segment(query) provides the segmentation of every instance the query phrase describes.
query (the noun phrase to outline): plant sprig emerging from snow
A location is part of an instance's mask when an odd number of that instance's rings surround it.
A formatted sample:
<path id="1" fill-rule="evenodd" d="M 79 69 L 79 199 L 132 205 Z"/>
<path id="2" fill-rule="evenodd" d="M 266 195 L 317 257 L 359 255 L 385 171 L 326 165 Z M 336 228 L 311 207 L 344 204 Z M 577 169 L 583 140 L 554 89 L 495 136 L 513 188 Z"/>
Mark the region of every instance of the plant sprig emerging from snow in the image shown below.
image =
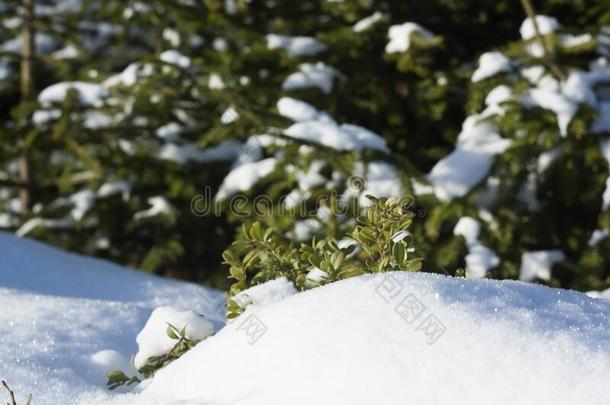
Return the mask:
<path id="1" fill-rule="evenodd" d="M 378 199 L 371 196 L 366 196 L 374 203 L 364 215 L 357 217 L 358 223 L 348 238 L 338 241 L 331 236 L 318 240 L 314 238 L 311 244 L 295 244 L 270 228 L 265 228 L 258 222 L 244 227 L 240 238 L 228 249 L 223 253 L 224 262 L 229 265 L 230 278 L 236 279 L 230 290 L 232 296 L 227 303 L 227 318 L 233 319 L 243 312 L 248 303 L 236 298 L 237 294 L 252 286 L 285 276 L 299 290 L 304 290 L 362 274 L 386 271 L 418 271 L 421 267 L 422 259 L 416 256 L 411 236 L 408 230 L 412 222 L 411 216 L 406 208 L 410 201 L 394 197 L 387 199 Z"/>
<path id="2" fill-rule="evenodd" d="M 189 339 L 186 335 L 186 325 L 180 331 L 174 326 L 168 323 L 166 333 L 172 339 L 177 341 L 173 348 L 163 355 L 150 357 L 144 366 L 140 367 L 138 370 L 144 378 L 148 378 L 154 375 L 155 372 L 180 357 L 189 350 L 193 348 L 200 340 Z M 108 378 L 107 385 L 109 389 L 114 389 L 120 386 L 127 385 L 127 386 L 141 382 L 140 378 L 137 376 L 128 377 L 123 371 L 116 370 L 108 374 Z"/>

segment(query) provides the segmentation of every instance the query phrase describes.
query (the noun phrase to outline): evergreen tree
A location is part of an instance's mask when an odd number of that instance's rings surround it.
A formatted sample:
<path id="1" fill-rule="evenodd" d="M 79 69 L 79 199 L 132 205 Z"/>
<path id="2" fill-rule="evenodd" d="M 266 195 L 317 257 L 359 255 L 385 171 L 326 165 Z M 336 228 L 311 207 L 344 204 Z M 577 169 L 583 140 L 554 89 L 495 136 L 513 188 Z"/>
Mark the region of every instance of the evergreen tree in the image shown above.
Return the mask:
<path id="1" fill-rule="evenodd" d="M 345 238 L 355 228 L 356 200 L 366 204 L 365 194 L 411 196 L 409 210 L 414 214 L 412 232 L 425 257 L 424 270 L 460 275 L 463 266 L 471 276 L 544 279 L 555 285 L 582 289 L 601 288 L 608 284 L 607 234 L 609 223 L 605 193 L 607 177 L 607 73 L 609 17 L 604 1 L 553 1 L 516 7 L 514 2 L 456 1 L 245 1 L 239 0 L 98 2 L 87 0 L 27 0 L 0 4 L 0 88 L 2 127 L 0 135 L 0 227 L 75 250 L 160 273 L 223 284 L 220 252 L 233 241 L 241 225 L 261 221 L 287 243 L 318 237 Z M 522 262 L 539 260 L 558 263 L 551 274 L 522 275 Z M 557 17 L 560 27 L 549 18 L 518 33 L 527 12 Z M 456 186 L 438 173 L 444 168 L 468 178 Z M 559 107 L 544 102 L 541 91 L 562 103 Z M 545 255 L 521 256 L 529 251 L 545 251 Z M 456 157 L 464 166 L 452 166 Z"/>

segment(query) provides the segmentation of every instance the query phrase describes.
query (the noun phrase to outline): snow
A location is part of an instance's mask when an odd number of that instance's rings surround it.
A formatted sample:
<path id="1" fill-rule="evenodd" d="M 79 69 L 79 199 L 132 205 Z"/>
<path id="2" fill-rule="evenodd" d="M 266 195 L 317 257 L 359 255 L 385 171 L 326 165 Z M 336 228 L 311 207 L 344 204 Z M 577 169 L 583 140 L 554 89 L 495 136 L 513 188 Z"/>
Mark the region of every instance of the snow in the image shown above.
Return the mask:
<path id="1" fill-rule="evenodd" d="M 444 201 L 448 201 L 454 198 L 465 196 L 470 190 L 484 179 L 490 171 L 495 155 L 503 152 L 511 145 L 511 140 L 502 138 L 494 124 L 485 119 L 491 115 L 504 113 L 502 109 L 496 104 L 491 104 L 482 113 L 469 116 L 463 123 L 462 130 L 458 137 L 457 144 L 455 150 L 435 164 L 428 175 L 428 180 L 433 184 L 437 198 Z M 495 96 L 486 101 L 502 100 Z"/>
<path id="2" fill-rule="evenodd" d="M 224 89 L 225 85 L 223 80 L 221 76 L 217 73 L 213 73 L 209 75 L 208 82 L 208 87 L 213 90 L 220 90 Z"/>
<path id="3" fill-rule="evenodd" d="M 543 280 L 550 280 L 551 276 L 551 269 L 554 264 L 562 261 L 566 258 L 563 252 L 556 250 L 544 250 L 540 251 L 526 252 L 522 254 L 520 272 L 520 279 L 524 281 L 531 281 L 537 278 Z"/>
<path id="4" fill-rule="evenodd" d="M 106 373 L 119 368 L 130 374 L 129 356 L 136 351 L 135 338 L 154 307 L 168 304 L 186 307 L 206 315 L 219 328 L 224 322 L 224 317 L 219 308 L 225 300 L 220 293 L 197 285 L 158 277 L 124 268 L 103 260 L 89 258 L 65 252 L 34 241 L 0 232 L 0 299 L 3 309 L 0 313 L 0 339 L 11 345 L 0 345 L 0 374 L 16 392 L 18 403 L 25 403 L 26 394 L 33 393 L 32 403 L 57 404 L 128 404 L 133 402 L 133 394 L 118 395 L 105 389 Z"/>
<path id="5" fill-rule="evenodd" d="M 480 227 L 480 223 L 475 219 L 471 217 L 463 217 L 459 219 L 453 231 L 454 235 L 464 236 L 469 252 L 465 259 L 469 277 L 479 278 L 483 278 L 489 269 L 500 264 L 500 260 L 496 254 L 490 249 L 485 246 L 479 241 Z"/>
<path id="6" fill-rule="evenodd" d="M 524 106 L 529 107 L 537 106 L 554 112 L 557 116 L 558 125 L 562 136 L 567 136 L 567 132 L 568 126 L 578 110 L 577 104 L 563 96 L 560 92 L 551 89 L 538 87 L 530 90 L 523 94 L 521 101 Z"/>
<path id="7" fill-rule="evenodd" d="M 604 99 L 599 100 L 594 87 L 603 82 L 610 82 L 610 69 L 602 64 L 598 65 L 594 63 L 588 71 L 576 70 L 570 72 L 566 80 L 559 82 L 544 72 L 543 68 L 536 66 L 521 70 L 521 74 L 536 86 L 523 93 L 520 101 L 524 107 L 538 107 L 552 111 L 556 114 L 559 129 L 562 136 L 567 136 L 569 124 L 578 111 L 581 104 L 585 104 L 598 110 L 598 116 L 591 126 L 591 133 L 604 132 L 610 130 L 610 122 L 607 117 L 610 108 Z"/>
<path id="8" fill-rule="evenodd" d="M 94 206 L 95 202 L 95 194 L 92 190 L 88 189 L 83 189 L 71 195 L 67 200 L 69 203 L 73 205 L 73 209 L 71 210 L 70 214 L 74 220 L 79 221 L 83 218 L 88 211 Z"/>
<path id="9" fill-rule="evenodd" d="M 305 171 L 299 171 L 297 176 L 298 178 L 298 186 L 301 191 L 307 192 L 316 187 L 323 185 L 326 181 L 326 177 L 320 174 L 321 170 L 325 167 L 326 164 L 323 160 L 315 160 L 311 161 L 307 170 Z"/>
<path id="10" fill-rule="evenodd" d="M 553 17 L 548 16 L 544 15 L 536 15 L 535 18 L 537 24 L 541 35 L 544 35 L 552 33 L 559 29 L 560 26 L 557 20 Z M 536 33 L 532 18 L 527 17 L 523 22 L 519 30 L 521 36 L 523 40 L 533 39 L 536 35 Z"/>
<path id="11" fill-rule="evenodd" d="M 174 212 L 174 208 L 171 204 L 165 197 L 161 196 L 155 196 L 147 199 L 148 204 L 152 206 L 149 209 L 141 211 L 136 212 L 133 217 L 136 221 L 139 220 L 160 215 L 170 215 Z"/>
<path id="12" fill-rule="evenodd" d="M 75 226 L 75 222 L 72 218 L 52 219 L 47 219 L 38 217 L 34 217 L 29 219 L 20 226 L 14 233 L 18 236 L 25 236 L 37 228 L 40 227 L 52 229 L 65 229 L 70 228 Z"/>
<path id="13" fill-rule="evenodd" d="M 267 46 L 270 49 L 282 49 L 292 56 L 310 56 L 318 54 L 326 50 L 327 46 L 314 38 L 305 36 L 289 36 L 274 34 L 269 34 L 266 36 Z"/>
<path id="14" fill-rule="evenodd" d="M 55 14 L 59 14 L 78 13 L 82 8 L 82 0 L 63 0 L 59 1 L 55 1 L 53 5 L 35 4 L 35 14 L 43 16 L 49 16 Z"/>
<path id="15" fill-rule="evenodd" d="M 188 68 L 191 64 L 191 59 L 178 51 L 173 49 L 171 50 L 167 50 L 161 53 L 159 57 L 160 60 L 167 63 L 176 65 L 182 68 Z"/>
<path id="16" fill-rule="evenodd" d="M 107 381 L 107 374 L 109 371 L 122 370 L 130 375 L 135 375 L 137 371 L 127 358 L 126 359 L 119 351 L 108 349 L 101 350 L 93 354 L 89 359 L 89 365 L 92 370 L 88 370 L 87 374 L 91 375 L 92 379 L 101 385 Z"/>
<path id="17" fill-rule="evenodd" d="M 606 210 L 610 205 L 610 174 L 606 181 L 606 187 L 602 196 L 602 210 Z M 600 149 L 604 158 L 605 158 L 608 164 L 610 170 L 610 139 L 607 139 L 600 141 Z"/>
<path id="18" fill-rule="evenodd" d="M 610 288 L 607 289 L 602 291 L 593 291 L 587 292 L 587 295 L 593 298 L 597 298 L 610 300 Z"/>
<path id="19" fill-rule="evenodd" d="M 73 44 L 69 44 L 66 46 L 52 53 L 53 58 L 61 60 L 64 59 L 69 59 L 76 58 L 78 57 L 80 53 L 77 47 Z"/>
<path id="20" fill-rule="evenodd" d="M 254 305 L 258 306 L 271 304 L 282 300 L 297 293 L 297 292 L 292 282 L 285 277 L 281 277 L 249 288 L 240 292 L 231 298 L 243 308 L 245 308 L 250 305 Z"/>
<path id="21" fill-rule="evenodd" d="M 179 139 L 178 136 L 183 130 L 183 126 L 178 123 L 174 122 L 170 122 L 156 129 L 155 134 L 158 137 L 167 141 L 175 141 Z"/>
<path id="22" fill-rule="evenodd" d="M 588 33 L 583 33 L 585 34 L 575 35 L 567 34 L 561 35 L 560 40 L 562 46 L 567 48 L 580 46 L 589 43 L 593 41 L 594 39 L 592 35 Z"/>
<path id="23" fill-rule="evenodd" d="M 83 105 L 99 107 L 103 104 L 103 100 L 108 94 L 108 90 L 99 84 L 76 81 L 74 82 L 62 82 L 54 84 L 44 89 L 39 95 L 38 100 L 43 106 L 48 107 L 52 104 L 63 102 L 69 90 L 73 90 L 77 93 L 79 100 Z"/>
<path id="24" fill-rule="evenodd" d="M 306 404 L 427 403 L 512 404 L 516 403 L 605 404 L 607 400 L 606 383 L 610 377 L 610 301 L 601 298 L 608 292 L 579 293 L 515 281 L 475 280 L 420 273 L 386 273 L 361 276 L 298 293 L 285 277 L 246 289 L 237 299 L 247 305 L 246 311 L 223 328 L 222 295 L 203 287 L 133 271 L 103 261 L 66 253 L 33 241 L 0 233 L 0 300 L 7 311 L 0 311 L 0 337 L 13 345 L 0 346 L 0 373 L 16 392 L 20 404 L 28 393 L 46 404 L 81 404 L 134 405 L 203 403 L 224 404 Z M 193 339 L 206 339 L 135 388 L 109 392 L 104 385 L 106 372 L 118 369 L 134 376 L 128 357 L 137 350 L 136 366 L 145 358 L 166 352 L 173 342 L 165 337 L 167 322 L 191 334 Z M 477 232 L 471 220 L 458 227 L 472 240 Z M 312 280 L 324 277 L 311 268 Z"/>
<path id="25" fill-rule="evenodd" d="M 403 186 L 396 170 L 394 166 L 384 161 L 373 161 L 365 165 L 359 162 L 355 167 L 351 177 L 348 181 L 348 188 L 342 195 L 343 200 L 356 196 L 358 197 L 358 204 L 362 207 L 369 207 L 373 203 L 365 196 L 370 195 L 378 198 L 401 197 L 405 195 Z"/>
<path id="26" fill-rule="evenodd" d="M 189 162 L 208 163 L 220 161 L 229 161 L 235 159 L 239 154 L 243 146 L 237 142 L 228 140 L 207 148 L 202 149 L 193 144 L 189 143 L 179 144 L 169 143 L 162 145 L 159 151 L 159 158 L 171 161 L 181 164 L 185 164 Z"/>
<path id="27" fill-rule="evenodd" d="M 590 246 L 594 246 L 602 240 L 610 236 L 610 230 L 606 229 L 598 229 L 593 231 L 588 242 L 589 247 Z"/>
<path id="28" fill-rule="evenodd" d="M 282 82 L 282 89 L 286 91 L 296 90 L 316 87 L 320 89 L 323 93 L 328 94 L 332 91 L 334 78 L 339 75 L 335 69 L 322 62 L 314 63 L 304 63 L 299 65 L 299 71 L 291 74 Z"/>
<path id="29" fill-rule="evenodd" d="M 123 180 L 118 180 L 114 181 L 108 181 L 102 184 L 97 191 L 97 198 L 106 198 L 117 194 L 121 194 L 123 200 L 126 201 L 128 200 L 131 192 L 132 186 L 130 182 Z"/>
<path id="30" fill-rule="evenodd" d="M 608 401 L 606 384 L 610 375 L 610 302 L 588 297 L 584 294 L 512 281 L 470 280 L 429 274 L 387 273 L 349 279 L 310 290 L 264 306 L 251 306 L 229 325 L 159 372 L 137 397 L 135 403 L 294 404 L 454 403 L 511 405 L 516 403 L 603 404 Z"/>
<path id="31" fill-rule="evenodd" d="M 471 80 L 473 82 L 479 82 L 495 75 L 501 72 L 510 71 L 511 67 L 511 61 L 500 52 L 486 52 L 481 55 L 479 59 L 479 65 L 473 74 Z"/>
<path id="32" fill-rule="evenodd" d="M 538 65 L 526 67 L 520 70 L 521 75 L 533 84 L 537 84 L 541 78 L 545 75 L 545 67 Z"/>
<path id="33" fill-rule="evenodd" d="M 234 168 L 235 168 L 245 163 L 252 163 L 260 160 L 263 156 L 263 149 L 272 145 L 285 146 L 286 142 L 283 140 L 271 135 L 265 134 L 256 135 L 250 136 L 246 142 L 241 148 L 237 157 L 234 162 Z"/>
<path id="34" fill-rule="evenodd" d="M 325 113 L 318 111 L 315 107 L 308 103 L 303 101 L 288 97 L 281 97 L 277 103 L 277 109 L 280 115 L 284 116 L 296 122 L 309 121 L 330 118 Z"/>
<path id="35" fill-rule="evenodd" d="M 168 324 L 180 331 L 184 328 L 186 338 L 190 340 L 202 340 L 208 337 L 214 333 L 214 327 L 212 323 L 203 316 L 189 309 L 182 309 L 169 306 L 162 306 L 155 309 L 150 316 L 145 325 L 136 338 L 138 349 L 133 361 L 136 368 L 141 369 L 146 363 L 149 358 L 163 355 L 170 351 L 178 341 L 169 337 L 167 333 Z"/>
<path id="36" fill-rule="evenodd" d="M 354 32 L 362 32 L 367 30 L 372 27 L 372 26 L 383 18 L 383 14 L 377 10 L 371 15 L 360 20 L 354 24 L 352 28 Z"/>
<path id="37" fill-rule="evenodd" d="M 299 242 L 310 242 L 313 236 L 320 232 L 321 228 L 321 224 L 317 219 L 313 218 L 308 218 L 310 219 L 301 220 L 294 222 L 294 239 Z"/>
<path id="38" fill-rule="evenodd" d="M 235 107 L 236 106 L 229 106 L 223 113 L 221 116 L 220 120 L 222 124 L 227 125 L 236 121 L 239 119 L 239 114 Z"/>
<path id="39" fill-rule="evenodd" d="M 420 181 L 414 178 L 411 179 L 411 180 L 413 191 L 416 196 L 430 194 L 434 194 L 434 188 L 433 186 Z"/>
<path id="40" fill-rule="evenodd" d="M 11 76 L 12 69 L 11 69 L 7 61 L 0 60 L 0 81 L 6 79 Z"/>
<path id="41" fill-rule="evenodd" d="M 82 189 L 67 197 L 58 198 L 52 202 L 50 206 L 54 208 L 65 206 L 70 206 L 71 210 L 66 217 L 57 219 L 52 219 L 36 217 L 30 218 L 17 229 L 16 234 L 19 236 L 25 236 L 34 230 L 39 227 L 52 228 L 58 228 L 65 229 L 73 227 L 84 218 L 88 211 L 94 206 L 96 195 L 91 189 Z"/>
<path id="42" fill-rule="evenodd" d="M 456 224 L 453 231 L 454 235 L 463 236 L 467 244 L 477 243 L 480 231 L 480 223 L 475 219 L 471 217 L 462 217 Z"/>
<path id="43" fill-rule="evenodd" d="M 610 133 L 610 101 L 606 101 L 599 104 L 598 115 L 592 124 L 590 130 L 591 133 Z"/>
<path id="44" fill-rule="evenodd" d="M 306 279 L 311 282 L 315 284 L 318 284 L 326 281 L 329 279 L 329 275 L 327 273 L 320 269 L 316 267 L 315 267 L 309 271 L 306 276 Z"/>
<path id="45" fill-rule="evenodd" d="M 232 170 L 224 179 L 215 198 L 218 201 L 227 198 L 235 193 L 249 190 L 261 179 L 267 176 L 274 170 L 277 160 L 276 158 L 272 157 L 255 162 L 244 163 Z"/>
<path id="46" fill-rule="evenodd" d="M 53 37 L 47 34 L 43 33 L 37 33 L 35 36 L 35 46 L 37 54 L 46 54 L 51 52 L 56 49 L 57 45 L 57 40 Z M 3 43 L 0 47 L 0 52 L 4 52 L 11 53 L 20 54 L 22 49 L 22 41 L 20 37 L 16 37 Z"/>
<path id="47" fill-rule="evenodd" d="M 49 122 L 59 118 L 61 115 L 61 110 L 55 109 L 48 110 L 39 110 L 35 111 L 32 118 L 33 123 L 38 126 L 41 126 Z"/>
<path id="48" fill-rule="evenodd" d="M 561 155 L 562 151 L 561 147 L 557 147 L 543 152 L 538 156 L 536 167 L 539 174 L 547 170 L 557 158 Z"/>
<path id="49" fill-rule="evenodd" d="M 129 65 L 120 73 L 111 76 L 104 81 L 103 85 L 108 88 L 118 86 L 120 85 L 129 87 L 135 85 L 140 77 L 145 77 L 153 75 L 153 66 L 150 64 L 143 64 L 135 62 Z"/>
<path id="50" fill-rule="evenodd" d="M 512 91 L 508 86 L 504 85 L 499 85 L 493 89 L 489 92 L 485 99 L 485 104 L 488 106 L 493 105 L 497 105 L 512 99 Z"/>
<path id="51" fill-rule="evenodd" d="M 284 134 L 290 137 L 307 142 L 311 142 L 341 151 L 361 151 L 365 149 L 370 149 L 385 152 L 389 151 L 384 138 L 362 127 L 351 124 L 340 124 L 328 119 L 297 122 L 285 130 Z"/>
<path id="52" fill-rule="evenodd" d="M 419 36 L 424 39 L 432 38 L 434 34 L 429 31 L 417 23 L 410 22 L 406 22 L 402 24 L 389 27 L 388 36 L 390 40 L 386 46 L 385 51 L 388 53 L 401 53 L 409 50 L 411 43 L 411 36 L 414 34 Z"/>
<path id="53" fill-rule="evenodd" d="M 170 43 L 172 47 L 178 47 L 180 44 L 180 37 L 179 33 L 175 30 L 171 28 L 167 27 L 168 28 L 165 28 L 162 34 L 163 39 L 164 39 Z"/>
<path id="54" fill-rule="evenodd" d="M 103 112 L 99 111 L 86 111 L 84 114 L 83 127 L 94 130 L 104 128 L 116 123 L 120 121 L 120 115 L 112 116 Z"/>

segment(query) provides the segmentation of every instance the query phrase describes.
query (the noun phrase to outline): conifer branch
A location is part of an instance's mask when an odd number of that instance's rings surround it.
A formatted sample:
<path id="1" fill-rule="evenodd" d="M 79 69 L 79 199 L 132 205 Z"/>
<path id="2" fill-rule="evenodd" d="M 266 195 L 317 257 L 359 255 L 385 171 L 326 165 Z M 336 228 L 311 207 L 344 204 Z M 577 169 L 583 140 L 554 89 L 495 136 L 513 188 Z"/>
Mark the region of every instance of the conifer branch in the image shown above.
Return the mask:
<path id="1" fill-rule="evenodd" d="M 22 50 L 21 54 L 20 75 L 20 82 L 21 98 L 23 102 L 27 102 L 31 101 L 33 97 L 34 81 L 33 64 L 34 66 L 35 51 L 34 0 L 23 0 L 23 17 L 21 31 Z M 26 214 L 31 204 L 31 195 L 29 186 L 31 181 L 30 165 L 27 148 L 23 139 L 20 142 L 21 155 L 18 161 L 18 167 L 20 180 L 27 186 L 20 188 L 19 193 L 23 214 Z"/>
<path id="2" fill-rule="evenodd" d="M 530 0 L 521 0 L 521 3 L 527 15 L 532 22 L 537 40 L 539 41 L 542 47 L 543 53 L 543 58 L 546 64 L 552 72 L 558 79 L 562 80 L 566 80 L 566 76 L 556 63 L 555 65 L 553 60 L 553 56 L 547 45 L 546 41 L 541 33 L 540 28 L 536 19 L 536 14 L 532 4 Z"/>

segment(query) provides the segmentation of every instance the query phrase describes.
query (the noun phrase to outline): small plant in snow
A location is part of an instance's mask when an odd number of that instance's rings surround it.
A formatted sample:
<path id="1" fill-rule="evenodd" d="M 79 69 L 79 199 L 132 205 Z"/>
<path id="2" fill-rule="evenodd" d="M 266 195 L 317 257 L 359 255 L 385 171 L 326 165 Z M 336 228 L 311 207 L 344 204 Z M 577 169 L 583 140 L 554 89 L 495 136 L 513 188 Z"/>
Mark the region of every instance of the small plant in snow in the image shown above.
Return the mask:
<path id="1" fill-rule="evenodd" d="M 343 279 L 367 273 L 387 271 L 418 271 L 421 267 L 422 259 L 416 256 L 409 230 L 412 220 L 406 209 L 409 200 L 394 197 L 387 199 L 379 199 L 367 196 L 373 203 L 364 216 L 357 217 L 358 223 L 348 238 L 338 241 L 331 236 L 319 240 L 315 239 L 310 243 L 297 245 L 270 228 L 264 228 L 258 221 L 248 227 L 244 226 L 242 235 L 222 256 L 229 267 L 230 277 L 236 280 L 230 291 L 232 296 L 252 286 L 285 276 L 300 291 Z M 227 305 L 227 317 L 232 320 L 246 309 L 236 299 L 230 298 Z"/>
<path id="2" fill-rule="evenodd" d="M 170 363 L 181 356 L 196 345 L 200 340 L 189 339 L 186 334 L 186 326 L 179 330 L 174 326 L 168 323 L 166 332 L 168 337 L 176 341 L 172 349 L 162 355 L 149 357 L 145 364 L 137 370 L 145 379 L 153 376 L 156 371 Z M 127 385 L 127 386 L 141 382 L 139 376 L 127 376 L 122 370 L 116 370 L 108 374 L 108 378 L 107 385 L 109 389 L 114 389 L 120 386 Z"/>

